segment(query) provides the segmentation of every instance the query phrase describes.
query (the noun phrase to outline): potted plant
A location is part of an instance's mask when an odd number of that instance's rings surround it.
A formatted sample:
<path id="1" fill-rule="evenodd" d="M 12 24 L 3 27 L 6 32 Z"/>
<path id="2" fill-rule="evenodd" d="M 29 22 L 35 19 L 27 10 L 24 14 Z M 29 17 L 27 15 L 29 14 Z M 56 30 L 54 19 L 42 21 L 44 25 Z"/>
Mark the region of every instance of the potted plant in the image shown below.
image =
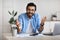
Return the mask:
<path id="1" fill-rule="evenodd" d="M 56 15 L 52 15 L 51 19 L 52 21 L 56 21 L 57 20 L 57 16 Z"/>
<path id="2" fill-rule="evenodd" d="M 17 10 L 15 13 L 14 11 L 14 9 L 12 12 L 8 11 L 8 13 L 12 16 L 9 21 L 11 27 L 11 31 L 13 34 L 13 29 L 14 31 L 17 27 L 16 26 L 16 19 L 14 19 L 17 14 Z"/>
<path id="3" fill-rule="evenodd" d="M 10 24 L 15 24 L 16 23 L 16 19 L 13 18 L 17 15 L 17 12 L 14 12 L 14 9 L 12 12 L 8 11 L 8 13 L 12 16 L 9 21 Z"/>

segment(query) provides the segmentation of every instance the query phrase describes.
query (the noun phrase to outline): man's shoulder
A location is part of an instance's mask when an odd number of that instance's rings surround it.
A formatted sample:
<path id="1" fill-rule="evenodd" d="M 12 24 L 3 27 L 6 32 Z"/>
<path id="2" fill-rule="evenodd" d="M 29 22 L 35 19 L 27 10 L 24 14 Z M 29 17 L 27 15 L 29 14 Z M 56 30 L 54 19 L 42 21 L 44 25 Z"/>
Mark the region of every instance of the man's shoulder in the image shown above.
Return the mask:
<path id="1" fill-rule="evenodd" d="M 26 14 L 27 13 L 22 13 L 18 16 L 22 16 Z"/>
<path id="2" fill-rule="evenodd" d="M 33 14 L 37 17 L 41 15 L 37 13 Z"/>
<path id="3" fill-rule="evenodd" d="M 18 16 L 23 16 L 27 13 L 22 13 Z"/>

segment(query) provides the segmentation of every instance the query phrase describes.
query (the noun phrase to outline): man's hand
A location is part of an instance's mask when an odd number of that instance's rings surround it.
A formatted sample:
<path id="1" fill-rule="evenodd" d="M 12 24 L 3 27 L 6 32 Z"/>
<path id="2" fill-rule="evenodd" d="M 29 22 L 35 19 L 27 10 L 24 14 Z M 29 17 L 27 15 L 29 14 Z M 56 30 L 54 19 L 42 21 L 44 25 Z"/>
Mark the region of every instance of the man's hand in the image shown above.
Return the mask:
<path id="1" fill-rule="evenodd" d="M 21 28 L 19 27 L 21 27 L 19 22 L 20 21 L 16 20 L 16 24 L 18 33 L 21 32 Z"/>
<path id="2" fill-rule="evenodd" d="M 19 21 L 17 19 L 16 21 L 16 26 L 19 27 L 20 25 Z"/>
<path id="3" fill-rule="evenodd" d="M 46 20 L 46 16 L 42 18 L 41 22 L 40 26 L 41 24 L 40 28 L 40 32 L 42 32 L 44 28 L 43 25 L 44 27 L 44 23 Z"/>
<path id="4" fill-rule="evenodd" d="M 42 18 L 41 23 L 42 25 L 46 20 L 46 16 Z"/>

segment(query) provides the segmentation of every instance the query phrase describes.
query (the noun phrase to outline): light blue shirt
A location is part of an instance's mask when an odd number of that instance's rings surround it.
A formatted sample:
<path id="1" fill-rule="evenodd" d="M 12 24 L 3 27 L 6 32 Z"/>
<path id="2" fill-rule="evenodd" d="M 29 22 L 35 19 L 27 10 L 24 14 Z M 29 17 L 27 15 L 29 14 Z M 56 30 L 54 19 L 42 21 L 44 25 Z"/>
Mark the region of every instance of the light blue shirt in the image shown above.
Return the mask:
<path id="1" fill-rule="evenodd" d="M 22 28 L 21 32 L 24 33 L 26 33 L 26 31 L 28 27 L 29 18 L 28 17 L 26 13 L 22 13 L 22 14 L 18 16 L 18 20 L 22 27 Z M 33 29 L 33 33 L 36 33 L 36 30 L 39 30 L 40 26 L 40 23 L 41 19 L 39 15 L 40 14 L 35 13 L 31 18 L 31 21 L 30 22 Z"/>

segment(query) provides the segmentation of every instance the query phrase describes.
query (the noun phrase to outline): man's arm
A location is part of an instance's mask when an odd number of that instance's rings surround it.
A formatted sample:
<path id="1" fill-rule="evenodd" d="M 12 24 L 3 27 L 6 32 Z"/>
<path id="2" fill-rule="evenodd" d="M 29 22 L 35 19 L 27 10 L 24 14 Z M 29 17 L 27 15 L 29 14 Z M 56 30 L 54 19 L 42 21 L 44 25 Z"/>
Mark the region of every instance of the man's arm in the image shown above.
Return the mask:
<path id="1" fill-rule="evenodd" d="M 44 28 L 44 23 L 42 24 L 40 24 L 40 32 L 42 32 Z"/>
<path id="2" fill-rule="evenodd" d="M 16 20 L 17 31 L 18 33 L 21 32 L 21 28 L 20 24 L 18 20 Z"/>
<path id="3" fill-rule="evenodd" d="M 46 16 L 43 18 L 42 18 L 40 26 L 40 32 L 42 32 L 44 28 L 44 23 L 46 20 Z"/>

